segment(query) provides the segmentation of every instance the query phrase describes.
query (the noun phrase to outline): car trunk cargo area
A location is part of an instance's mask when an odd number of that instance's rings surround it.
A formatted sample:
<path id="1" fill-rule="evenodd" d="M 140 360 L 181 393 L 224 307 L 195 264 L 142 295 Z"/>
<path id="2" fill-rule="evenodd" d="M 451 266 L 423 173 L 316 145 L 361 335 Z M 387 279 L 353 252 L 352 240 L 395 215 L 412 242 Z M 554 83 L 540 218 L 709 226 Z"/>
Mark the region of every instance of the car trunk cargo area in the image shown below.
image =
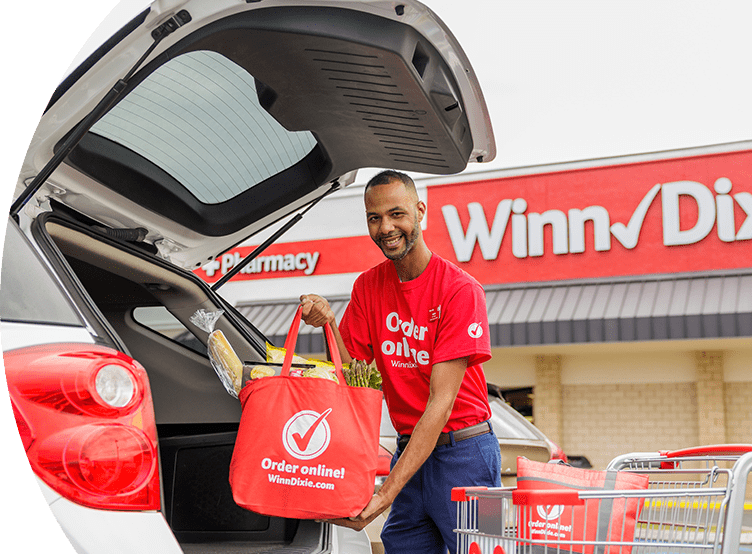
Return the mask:
<path id="1" fill-rule="evenodd" d="M 133 246 L 115 240 L 85 226 L 48 217 L 43 229 L 63 256 L 64 273 L 73 281 L 92 314 L 107 331 L 113 342 L 144 366 L 149 377 L 157 425 L 161 471 L 162 512 L 184 551 L 190 553 L 304 553 L 327 552 L 330 548 L 329 526 L 313 522 L 266 517 L 238 507 L 233 500 L 228 478 L 231 458 L 240 416 L 240 402 L 226 392 L 211 366 L 205 352 L 205 338 L 193 335 L 188 318 L 198 309 L 217 310 L 218 301 L 207 287 L 190 273 L 175 268 Z M 223 316 L 222 330 L 244 360 L 261 360 L 262 339 L 252 327 L 240 330 Z M 177 337 L 167 336 L 143 318 L 133 315 L 143 308 L 164 309 L 185 326 L 185 332 Z"/>

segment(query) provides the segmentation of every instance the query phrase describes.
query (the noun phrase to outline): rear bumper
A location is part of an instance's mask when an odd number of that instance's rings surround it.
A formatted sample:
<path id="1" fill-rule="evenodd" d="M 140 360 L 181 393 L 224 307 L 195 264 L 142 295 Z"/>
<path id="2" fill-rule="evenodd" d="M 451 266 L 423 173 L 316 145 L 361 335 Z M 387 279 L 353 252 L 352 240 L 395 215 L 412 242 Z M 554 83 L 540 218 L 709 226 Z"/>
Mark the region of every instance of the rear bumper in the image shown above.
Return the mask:
<path id="1" fill-rule="evenodd" d="M 158 552 L 162 554 L 182 554 L 183 551 L 171 531 L 161 512 L 133 512 L 100 510 L 84 507 L 69 501 L 56 493 L 41 481 L 37 480 L 54 516 L 57 520 L 66 536 L 77 552 L 87 554 L 142 554 Z"/>

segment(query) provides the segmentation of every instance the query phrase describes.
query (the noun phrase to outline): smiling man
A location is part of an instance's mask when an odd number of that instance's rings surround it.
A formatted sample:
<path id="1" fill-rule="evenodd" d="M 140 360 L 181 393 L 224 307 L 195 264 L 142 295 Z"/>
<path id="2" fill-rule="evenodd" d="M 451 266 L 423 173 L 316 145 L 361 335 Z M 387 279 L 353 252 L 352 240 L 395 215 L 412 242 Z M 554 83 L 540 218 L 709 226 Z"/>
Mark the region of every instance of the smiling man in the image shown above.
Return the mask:
<path id="1" fill-rule="evenodd" d="M 431 252 L 424 241 L 420 226 L 427 210 L 408 175 L 394 171 L 384 171 L 367 183 L 364 197 L 369 235 L 388 259 L 359 276 L 353 287 L 351 300 L 339 326 L 327 301 L 318 295 L 302 295 L 303 321 L 316 327 L 331 324 L 345 363 L 354 358 L 375 361 L 383 377 L 383 390 L 393 425 L 400 434 L 389 477 L 358 517 L 333 522 L 360 530 L 391 505 L 381 536 L 387 553 L 407 552 L 444 554 L 456 551 L 456 510 L 451 501 L 451 488 L 457 486 L 500 486 L 500 450 L 488 420 L 491 415 L 482 363 L 490 359 L 490 344 L 484 291 L 477 281 L 461 269 Z"/>

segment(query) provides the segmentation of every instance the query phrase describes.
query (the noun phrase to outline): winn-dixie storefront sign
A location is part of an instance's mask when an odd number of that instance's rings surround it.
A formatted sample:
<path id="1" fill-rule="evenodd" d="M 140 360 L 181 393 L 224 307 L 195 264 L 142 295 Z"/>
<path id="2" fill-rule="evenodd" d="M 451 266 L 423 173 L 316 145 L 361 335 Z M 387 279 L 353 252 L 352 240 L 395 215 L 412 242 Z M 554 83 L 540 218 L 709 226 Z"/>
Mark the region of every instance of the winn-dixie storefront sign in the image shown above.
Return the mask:
<path id="1" fill-rule="evenodd" d="M 432 186 L 427 189 L 428 218 L 424 235 L 431 250 L 457 263 L 484 284 L 557 280 L 645 274 L 686 272 L 750 267 L 752 263 L 752 151 L 746 151 L 556 172 Z M 354 237 L 277 245 L 237 278 L 262 278 L 362 271 L 384 259 L 368 237 Z M 218 279 L 244 252 L 238 248 L 216 262 L 214 276 L 206 275 L 209 281 Z"/>

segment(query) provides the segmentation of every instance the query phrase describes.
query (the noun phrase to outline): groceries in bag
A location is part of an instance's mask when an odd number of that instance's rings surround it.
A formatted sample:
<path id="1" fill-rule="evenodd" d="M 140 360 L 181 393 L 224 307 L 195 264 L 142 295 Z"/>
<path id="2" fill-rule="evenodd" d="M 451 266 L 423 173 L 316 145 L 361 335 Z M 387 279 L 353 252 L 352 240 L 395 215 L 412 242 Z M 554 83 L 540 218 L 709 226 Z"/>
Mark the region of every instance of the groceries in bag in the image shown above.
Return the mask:
<path id="1" fill-rule="evenodd" d="M 378 441 L 381 415 L 382 393 L 367 387 L 348 386 L 342 372 L 341 360 L 329 325 L 324 331 L 339 380 L 290 378 L 293 352 L 301 319 L 298 309 L 286 342 L 286 351 L 280 376 L 252 380 L 240 392 L 242 414 L 230 468 L 230 482 L 235 502 L 241 507 L 269 516 L 300 519 L 327 519 L 354 516 L 361 512 L 372 496 L 378 459 Z M 322 371 L 321 367 L 309 368 Z"/>
<path id="2" fill-rule="evenodd" d="M 192 323 L 209 334 L 207 347 L 211 364 L 228 393 L 237 399 L 241 390 L 249 381 L 279 375 L 286 355 L 286 349 L 266 343 L 266 362 L 241 361 L 222 331 L 215 328 L 216 322 L 224 312 L 221 310 L 209 312 L 200 308 L 190 319 Z M 339 383 L 334 362 L 305 358 L 293 353 L 289 376 L 326 379 Z M 381 390 L 381 375 L 374 365 L 368 365 L 365 361 L 354 360 L 349 364 L 342 365 L 346 385 L 371 388 Z"/>
<path id="3" fill-rule="evenodd" d="M 369 364 L 362 360 L 353 360 L 348 364 L 341 364 L 346 384 L 350 386 L 365 387 L 381 391 L 382 383 L 382 376 L 374 364 Z M 293 353 L 292 360 L 291 376 L 321 378 L 329 379 L 337 382 L 335 366 L 333 362 L 305 358 Z M 286 349 L 267 344 L 267 361 L 281 364 L 284 360 Z M 314 366 L 307 368 L 295 367 L 296 364 Z"/>
<path id="4" fill-rule="evenodd" d="M 222 331 L 215 328 L 216 323 L 225 311 L 220 310 L 211 312 L 199 308 L 190 318 L 190 321 L 199 328 L 208 333 L 207 347 L 210 361 L 217 375 L 228 393 L 237 398 L 242 385 L 243 369 L 243 364 Z"/>
<path id="5" fill-rule="evenodd" d="M 350 386 L 370 388 L 377 390 L 381 390 L 382 386 L 382 376 L 374 364 L 368 365 L 365 361 L 353 359 L 349 365 L 343 363 L 343 373 L 346 383 Z"/>
<path id="6" fill-rule="evenodd" d="M 257 379 L 276 375 L 275 371 L 272 367 L 261 365 L 255 365 L 249 369 L 249 379 Z"/>

